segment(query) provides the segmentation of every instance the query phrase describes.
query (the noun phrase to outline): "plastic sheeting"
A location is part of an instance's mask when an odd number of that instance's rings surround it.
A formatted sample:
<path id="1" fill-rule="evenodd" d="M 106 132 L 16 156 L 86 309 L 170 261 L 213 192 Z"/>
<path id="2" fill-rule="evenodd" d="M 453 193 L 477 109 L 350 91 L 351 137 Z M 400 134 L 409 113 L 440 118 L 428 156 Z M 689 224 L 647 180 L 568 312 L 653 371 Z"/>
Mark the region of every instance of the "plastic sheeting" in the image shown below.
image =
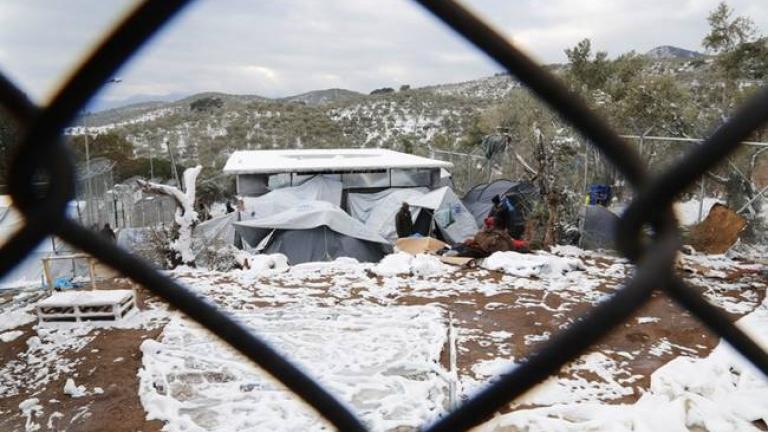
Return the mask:
<path id="1" fill-rule="evenodd" d="M 618 216 L 606 208 L 601 206 L 593 205 L 583 207 L 582 214 L 583 221 L 579 245 L 581 248 L 593 250 L 598 249 L 611 249 L 615 248 L 615 231 L 619 220 Z"/>
<path id="2" fill-rule="evenodd" d="M 377 233 L 392 243 L 398 239 L 395 224 L 395 217 L 403 202 L 423 195 L 428 192 L 428 188 L 408 188 L 406 189 L 389 189 L 375 193 L 349 193 L 347 200 L 347 205 L 351 216 L 365 224 L 367 228 Z"/>
<path id="3" fill-rule="evenodd" d="M 283 253 L 288 257 L 291 264 L 297 264 L 302 262 L 331 260 L 340 257 L 351 257 L 363 261 L 376 261 L 391 249 L 387 240 L 368 228 L 364 224 L 348 215 L 338 207 L 324 201 L 308 201 L 288 210 L 267 217 L 232 223 L 247 245 L 253 248 L 260 246 L 263 253 Z"/>
<path id="4" fill-rule="evenodd" d="M 210 246 L 217 247 L 224 247 L 234 245 L 236 232 L 233 223 L 237 221 L 237 211 L 212 218 L 196 226 L 193 231 L 194 247 L 197 253 L 201 248 Z"/>
<path id="5" fill-rule="evenodd" d="M 461 242 L 473 236 L 479 229 L 474 217 L 449 187 L 444 187 L 430 192 L 419 197 L 415 197 L 407 200 L 409 205 L 422 209 L 427 209 L 433 212 L 431 216 L 434 220 L 435 225 L 439 228 L 442 239 L 452 243 L 456 243 Z M 418 215 L 414 218 L 418 221 Z"/>
<path id="6" fill-rule="evenodd" d="M 297 186 L 280 188 L 258 197 L 247 197 L 243 198 L 245 210 L 243 215 L 243 219 L 258 219 L 279 213 L 293 208 L 302 203 L 313 201 L 323 201 L 337 206 L 341 206 L 342 185 L 340 181 L 318 175 Z"/>

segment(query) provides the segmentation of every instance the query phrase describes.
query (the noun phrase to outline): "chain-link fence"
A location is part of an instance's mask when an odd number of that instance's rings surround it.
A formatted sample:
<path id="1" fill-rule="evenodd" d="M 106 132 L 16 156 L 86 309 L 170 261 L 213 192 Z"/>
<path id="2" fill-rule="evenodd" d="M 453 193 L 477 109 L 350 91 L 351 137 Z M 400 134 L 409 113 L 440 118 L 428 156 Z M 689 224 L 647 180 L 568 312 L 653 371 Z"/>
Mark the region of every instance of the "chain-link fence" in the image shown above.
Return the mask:
<path id="1" fill-rule="evenodd" d="M 742 140 L 768 120 L 768 89 L 764 89 L 751 98 L 714 134 L 663 172 L 651 176 L 637 152 L 547 70 L 537 65 L 492 28 L 453 0 L 416 0 L 421 5 L 509 71 L 584 136 L 620 172 L 634 191 L 634 198 L 621 219 L 617 234 L 619 250 L 636 265 L 636 271 L 623 287 L 567 329 L 551 338 L 543 348 L 529 356 L 526 361 L 423 430 L 446 431 L 466 430 L 479 423 L 569 362 L 641 307 L 657 289 L 665 292 L 727 341 L 764 373 L 768 375 L 768 355 L 716 308 L 683 282 L 672 266 L 680 243 L 678 226 L 671 208 L 673 199 L 734 151 Z M 294 392 L 336 428 L 346 431 L 362 431 L 367 429 L 354 413 L 325 389 L 238 322 L 142 260 L 115 246 L 67 216 L 67 208 L 75 193 L 75 172 L 70 155 L 61 138 L 62 131 L 95 93 L 140 46 L 188 2 L 183 0 L 146 0 L 112 30 L 46 107 L 35 106 L 6 77 L 0 77 L 0 100 L 25 127 L 26 134 L 17 147 L 12 160 L 9 185 L 14 201 L 26 217 L 26 225 L 4 245 L 0 254 L 0 274 L 5 274 L 21 261 L 44 237 L 54 234 L 148 288 L 230 344 Z M 53 179 L 43 191 L 36 190 L 33 180 L 37 174 Z"/>

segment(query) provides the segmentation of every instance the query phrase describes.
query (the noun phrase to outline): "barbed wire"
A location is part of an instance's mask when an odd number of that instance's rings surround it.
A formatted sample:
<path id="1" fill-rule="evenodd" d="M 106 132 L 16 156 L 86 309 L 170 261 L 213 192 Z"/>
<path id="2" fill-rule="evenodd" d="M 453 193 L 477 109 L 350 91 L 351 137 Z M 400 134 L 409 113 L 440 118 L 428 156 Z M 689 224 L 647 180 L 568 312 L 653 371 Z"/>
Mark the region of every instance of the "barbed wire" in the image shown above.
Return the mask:
<path id="1" fill-rule="evenodd" d="M 726 315 L 676 276 L 673 263 L 682 242 L 672 207 L 673 198 L 729 154 L 768 118 L 768 89 L 763 90 L 746 102 L 726 124 L 661 175 L 651 177 L 637 153 L 575 94 L 544 68 L 540 67 L 479 18 L 453 0 L 415 0 L 419 4 L 514 75 L 599 150 L 620 171 L 635 191 L 634 199 L 619 221 L 617 236 L 619 250 L 638 266 L 633 276 L 625 285 L 570 327 L 551 338 L 545 346 L 528 357 L 525 362 L 423 430 L 446 431 L 466 430 L 476 425 L 571 361 L 642 306 L 655 290 L 663 290 L 768 375 L 768 355 L 728 319 Z M 24 214 L 27 224 L 0 249 L 0 276 L 8 273 L 47 236 L 56 235 L 147 288 L 211 331 L 286 386 L 336 428 L 345 431 L 366 431 L 366 427 L 350 409 L 249 330 L 212 304 L 153 268 L 150 264 L 132 255 L 66 217 L 67 203 L 73 198 L 75 168 L 61 138 L 63 132 L 89 100 L 140 47 L 190 1 L 186 0 L 146 0 L 120 21 L 86 59 L 47 106 L 36 107 L 5 77 L 0 74 L 0 102 L 22 126 L 23 138 L 14 151 L 8 182 L 14 202 Z M 49 180 L 43 192 L 33 186 L 33 179 L 41 176 Z M 653 235 L 644 234 L 649 226 Z"/>

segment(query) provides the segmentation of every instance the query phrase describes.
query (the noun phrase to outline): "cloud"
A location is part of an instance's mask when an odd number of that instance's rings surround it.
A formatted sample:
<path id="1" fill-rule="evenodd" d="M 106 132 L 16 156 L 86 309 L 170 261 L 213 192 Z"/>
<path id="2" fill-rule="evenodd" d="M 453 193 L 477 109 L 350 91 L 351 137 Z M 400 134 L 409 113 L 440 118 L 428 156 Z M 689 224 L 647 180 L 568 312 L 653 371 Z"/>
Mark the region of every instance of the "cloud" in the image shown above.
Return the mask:
<path id="1" fill-rule="evenodd" d="M 107 87 L 101 97 L 108 100 L 124 99 L 137 94 L 164 95 L 212 91 L 258 94 L 275 98 L 331 86 L 366 92 L 378 87 L 416 86 L 469 80 L 498 72 L 500 68 L 413 2 L 404 0 L 281 0 L 258 2 L 247 0 L 197 0 L 164 29 L 120 73 L 122 84 Z M 591 37 L 594 47 L 616 55 L 632 49 L 642 52 L 664 43 L 697 50 L 707 29 L 706 14 L 717 5 L 717 0 L 682 0 L 671 6 L 667 0 L 547 0 L 467 0 L 468 5 L 541 62 L 564 62 L 563 50 L 584 38 Z M 44 2 L 5 0 L 0 8 L 0 68 L 35 98 L 43 101 L 55 88 L 57 83 L 121 13 L 136 3 L 130 0 L 48 0 Z M 768 26 L 763 0 L 734 0 L 730 2 L 738 14 L 751 15 L 765 32 Z"/>

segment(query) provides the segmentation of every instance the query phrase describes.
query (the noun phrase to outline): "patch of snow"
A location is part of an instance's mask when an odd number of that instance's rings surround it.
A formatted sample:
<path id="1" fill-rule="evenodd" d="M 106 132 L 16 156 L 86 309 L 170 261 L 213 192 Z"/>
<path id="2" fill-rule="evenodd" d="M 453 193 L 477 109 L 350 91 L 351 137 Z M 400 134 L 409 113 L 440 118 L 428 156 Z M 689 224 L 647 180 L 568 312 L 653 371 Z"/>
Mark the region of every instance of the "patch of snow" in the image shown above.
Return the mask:
<path id="1" fill-rule="evenodd" d="M 660 322 L 658 321 L 662 320 L 658 317 L 652 317 L 649 316 L 645 317 L 637 317 L 636 320 L 638 324 L 643 324 Z"/>
<path id="2" fill-rule="evenodd" d="M 85 386 L 81 385 L 80 386 L 76 386 L 72 378 L 68 378 L 63 388 L 63 392 L 68 395 L 74 398 L 84 397 L 87 393 Z"/>
<path id="3" fill-rule="evenodd" d="M 32 432 L 36 431 L 40 429 L 40 425 L 34 422 L 34 418 L 42 414 L 43 408 L 39 403 L 39 398 L 30 398 L 21 402 L 18 407 L 22 411 L 22 415 L 26 417 L 25 426 L 25 432 Z"/>
<path id="4" fill-rule="evenodd" d="M 561 378 L 552 376 L 521 397 L 516 402 L 522 404 L 548 405 L 588 401 L 617 399 L 634 393 L 632 387 L 626 385 L 627 379 L 631 378 L 629 373 L 621 368 L 620 363 L 599 352 L 594 352 L 581 357 L 568 366 L 566 370 L 573 373 L 573 377 Z"/>
<path id="5" fill-rule="evenodd" d="M 52 412 L 49 417 L 47 422 L 47 426 L 49 430 L 56 430 L 58 429 L 54 429 L 54 421 L 56 420 L 64 417 L 63 413 L 56 411 Z"/>
<path id="6" fill-rule="evenodd" d="M 508 359 L 502 358 L 496 358 L 488 360 L 482 360 L 473 365 L 471 369 L 476 376 L 482 378 L 498 376 L 511 371 L 516 365 L 513 358 Z"/>
<path id="7" fill-rule="evenodd" d="M 312 307 L 298 305 L 235 315 L 241 322 L 253 329 L 281 353 L 285 354 L 356 411 L 372 430 L 390 430 L 400 427 L 415 427 L 436 417 L 448 403 L 447 371 L 440 366 L 440 355 L 448 337 L 442 310 L 434 306 L 404 306 Z M 143 367 L 140 371 L 140 397 L 148 418 L 166 421 L 166 429 L 172 431 L 290 430 L 323 430 L 324 426 L 311 410 L 307 409 L 289 392 L 205 330 L 185 319 L 177 318 L 167 324 L 160 341 L 147 340 L 142 345 Z"/>
<path id="8" fill-rule="evenodd" d="M 481 265 L 485 268 L 491 270 L 500 270 L 513 276 L 528 278 L 533 276 L 546 278 L 549 277 L 553 278 L 560 277 L 569 272 L 577 270 L 584 269 L 584 264 L 579 258 L 565 258 L 552 255 L 536 254 L 525 254 L 509 251 L 507 252 L 496 252 L 484 260 Z"/>
<path id="9" fill-rule="evenodd" d="M 0 341 L 7 343 L 12 341 L 16 339 L 24 333 L 21 331 L 6 331 L 8 332 L 0 333 Z"/>
<path id="10" fill-rule="evenodd" d="M 0 332 L 12 329 L 28 324 L 37 320 L 36 316 L 28 313 L 23 310 L 13 310 L 0 314 Z"/>
<path id="11" fill-rule="evenodd" d="M 372 268 L 372 273 L 385 277 L 389 277 L 399 275 L 412 275 L 422 277 L 434 276 L 452 272 L 454 268 L 441 262 L 437 257 L 425 254 L 421 254 L 414 256 L 404 252 L 399 252 L 385 256 L 378 264 Z"/>

